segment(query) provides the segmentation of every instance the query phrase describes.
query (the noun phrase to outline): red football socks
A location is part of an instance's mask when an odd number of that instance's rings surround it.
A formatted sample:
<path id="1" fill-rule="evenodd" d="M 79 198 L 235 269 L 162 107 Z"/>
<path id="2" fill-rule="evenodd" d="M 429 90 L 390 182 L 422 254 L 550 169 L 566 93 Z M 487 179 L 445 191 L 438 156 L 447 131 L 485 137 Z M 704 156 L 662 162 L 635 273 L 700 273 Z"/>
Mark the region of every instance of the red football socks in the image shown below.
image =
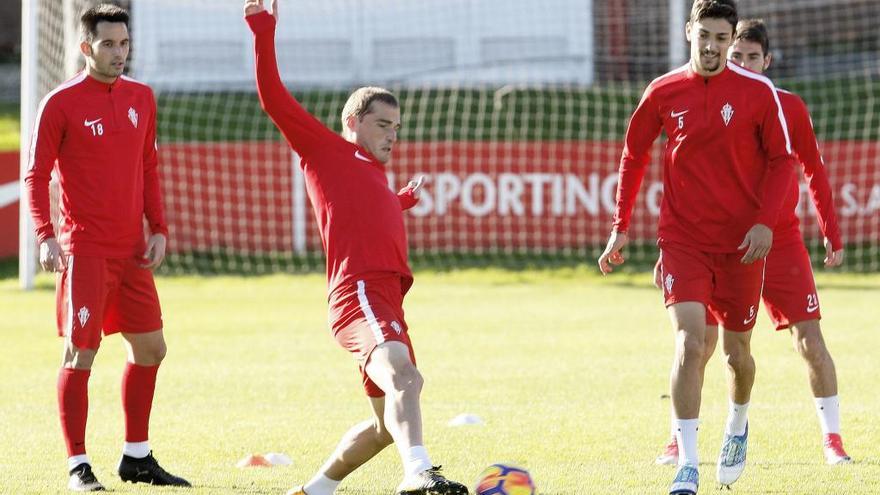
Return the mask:
<path id="1" fill-rule="evenodd" d="M 69 457 L 85 454 L 85 434 L 88 411 L 88 382 L 90 375 L 90 369 L 79 369 L 63 368 L 59 373 L 57 386 L 58 392 L 59 415 L 63 434 L 66 444 Z"/>
<path id="2" fill-rule="evenodd" d="M 125 438 L 126 442 L 144 442 L 148 440 L 149 419 L 154 395 L 157 373 L 159 365 L 149 366 L 143 366 L 128 362 L 125 368 L 122 380 L 122 400 L 125 417 L 126 434 Z"/>

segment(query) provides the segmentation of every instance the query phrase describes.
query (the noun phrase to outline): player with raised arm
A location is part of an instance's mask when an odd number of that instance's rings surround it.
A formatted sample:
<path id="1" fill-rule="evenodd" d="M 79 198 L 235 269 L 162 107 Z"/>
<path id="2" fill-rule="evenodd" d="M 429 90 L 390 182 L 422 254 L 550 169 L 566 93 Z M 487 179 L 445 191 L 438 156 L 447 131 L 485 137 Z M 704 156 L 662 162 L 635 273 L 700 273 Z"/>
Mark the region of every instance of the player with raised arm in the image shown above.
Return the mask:
<path id="1" fill-rule="evenodd" d="M 629 122 L 622 155 L 613 230 L 598 264 L 605 275 L 624 261 L 621 250 L 627 243 L 627 231 L 636 197 L 650 159 L 651 146 L 662 129 L 667 135 L 663 174 L 664 190 L 658 229 L 658 243 L 661 253 L 664 296 L 675 334 L 675 352 L 671 376 L 671 394 L 676 416 L 676 435 L 681 453 L 677 472 L 670 488 L 670 494 L 696 494 L 699 485 L 697 439 L 702 383 L 707 311 L 720 320 L 736 339 L 747 340 L 754 323 L 762 285 L 764 260 L 771 246 L 778 214 L 793 175 L 794 161 L 785 122 L 771 80 L 725 61 L 725 55 L 732 41 L 738 17 L 734 0 L 697 0 L 693 5 L 686 31 L 691 53 L 689 64 L 651 81 Z M 733 483 L 744 469 L 748 426 L 726 437 L 722 447 L 724 462 L 718 478 L 723 485 Z M 751 386 L 737 390 L 737 400 L 747 404 Z"/>
<path id="2" fill-rule="evenodd" d="M 80 48 L 87 68 L 49 93 L 39 105 L 31 146 L 30 163 L 25 179 L 40 247 L 40 263 L 45 270 L 56 272 L 57 319 L 59 334 L 64 337 L 64 354 L 57 387 L 61 425 L 68 452 L 69 488 L 74 491 L 104 491 L 93 471 L 85 448 L 89 375 L 103 335 L 121 332 L 129 353 L 122 381 L 122 400 L 125 417 L 125 441 L 118 471 L 122 480 L 160 485 L 190 486 L 188 481 L 165 472 L 152 455 L 147 436 L 158 368 L 166 353 L 160 306 L 152 272 L 164 260 L 168 231 L 163 212 L 156 149 L 156 102 L 151 88 L 122 74 L 129 51 L 128 12 L 118 7 L 104 3 L 85 11 L 80 22 L 82 33 Z M 49 185 L 53 169 L 59 178 L 61 216 L 57 233 L 51 219 Z M 149 224 L 150 236 L 144 239 L 144 216 Z"/>
<path id="3" fill-rule="evenodd" d="M 404 477 L 396 492 L 401 495 L 468 494 L 466 486 L 443 477 L 431 461 L 423 442 L 419 395 L 424 381 L 416 365 L 402 306 L 403 298 L 414 281 L 408 263 L 407 244 L 402 211 L 415 205 L 421 181 L 411 183 L 397 195 L 390 190 L 384 165 L 390 158 L 401 123 L 398 101 L 388 90 L 365 86 L 351 94 L 342 112 L 343 136 L 336 135 L 306 111 L 287 91 L 280 78 L 275 53 L 274 35 L 278 17 L 277 0 L 272 2 L 272 13 L 265 10 L 262 0 L 246 0 L 243 13 L 255 39 L 257 87 L 261 105 L 300 157 L 308 194 L 314 209 L 327 259 L 330 327 L 338 343 L 356 358 L 374 417 L 351 428 L 343 437 L 336 450 L 308 483 L 291 490 L 289 494 L 332 495 L 342 479 L 394 442 L 404 466 Z"/>
<path id="4" fill-rule="evenodd" d="M 793 181 L 787 194 L 774 234 L 773 246 L 766 260 L 762 299 L 777 330 L 789 329 L 794 346 L 805 362 L 823 437 L 823 451 L 827 464 L 849 463 L 851 459 L 845 452 L 840 434 L 839 406 L 835 365 L 825 344 L 819 323 L 820 315 L 818 297 L 809 256 L 799 227 L 800 223 L 796 212 L 800 191 L 797 181 Z M 832 193 L 807 107 L 801 98 L 791 92 L 776 89 L 787 121 L 793 149 L 803 167 L 803 174 L 818 216 L 819 226 L 823 233 L 826 256 L 824 262 L 826 267 L 838 267 L 844 260 L 844 248 L 835 212 Z M 734 41 L 728 52 L 729 60 L 761 75 L 768 69 L 772 59 L 766 27 L 762 20 L 742 20 L 738 24 Z M 713 353 L 718 333 L 718 323 L 709 315 L 703 367 Z M 677 464 L 678 446 L 674 436 L 662 455 L 656 459 L 658 464 Z M 738 362 L 731 355 L 742 355 L 747 349 L 724 348 L 728 363 Z M 746 409 L 743 405 L 731 403 L 728 430 L 732 428 L 737 409 Z M 655 285 L 662 287 L 659 270 L 655 268 Z M 733 385 L 738 376 L 734 369 L 729 382 Z"/>

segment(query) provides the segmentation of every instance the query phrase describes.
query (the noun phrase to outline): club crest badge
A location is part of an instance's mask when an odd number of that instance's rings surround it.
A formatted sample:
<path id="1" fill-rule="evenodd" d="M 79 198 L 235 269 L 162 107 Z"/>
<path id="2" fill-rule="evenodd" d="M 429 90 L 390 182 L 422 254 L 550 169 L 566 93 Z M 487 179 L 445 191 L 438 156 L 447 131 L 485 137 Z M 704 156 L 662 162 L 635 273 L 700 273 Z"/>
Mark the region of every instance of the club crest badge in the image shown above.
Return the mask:
<path id="1" fill-rule="evenodd" d="M 138 115 L 136 111 L 131 107 L 130 107 L 128 111 L 128 115 L 129 119 L 134 127 L 137 128 L 138 126 Z"/>
<path id="2" fill-rule="evenodd" d="M 84 306 L 80 308 L 77 314 L 78 319 L 82 328 L 84 328 L 86 324 L 89 319 L 90 315 L 89 309 Z"/>
<path id="3" fill-rule="evenodd" d="M 734 113 L 733 107 L 727 102 L 721 109 L 721 115 L 723 119 L 725 126 L 728 126 L 731 120 Z"/>

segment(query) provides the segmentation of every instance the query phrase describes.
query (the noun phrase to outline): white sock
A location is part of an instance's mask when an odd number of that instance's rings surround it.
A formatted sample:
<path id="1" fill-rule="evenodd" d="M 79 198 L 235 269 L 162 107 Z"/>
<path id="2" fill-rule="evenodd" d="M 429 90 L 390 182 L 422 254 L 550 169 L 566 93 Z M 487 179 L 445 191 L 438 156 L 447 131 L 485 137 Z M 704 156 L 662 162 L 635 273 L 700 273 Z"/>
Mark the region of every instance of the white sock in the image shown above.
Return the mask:
<path id="1" fill-rule="evenodd" d="M 749 403 L 743 404 L 737 404 L 732 401 L 729 401 L 729 412 L 725 432 L 725 434 L 739 436 L 744 434 L 748 420 L 747 412 L 748 412 Z"/>
<path id="2" fill-rule="evenodd" d="M 150 453 L 149 441 L 145 441 L 141 442 L 125 442 L 123 448 L 123 454 L 130 457 L 139 458 L 143 458 L 147 457 Z"/>
<path id="3" fill-rule="evenodd" d="M 685 465 L 698 466 L 698 459 L 697 436 L 699 421 L 698 417 L 693 419 L 676 419 L 676 438 L 679 448 L 679 466 Z"/>
<path id="4" fill-rule="evenodd" d="M 670 413 L 670 438 L 674 440 L 677 438 L 676 434 L 678 427 L 674 409 Z"/>
<path id="5" fill-rule="evenodd" d="M 82 464 L 91 464 L 87 454 L 83 454 L 79 455 L 72 456 L 68 458 L 68 470 L 71 471 L 78 466 Z"/>
<path id="6" fill-rule="evenodd" d="M 839 407 L 839 399 L 837 395 L 821 398 L 814 398 L 815 403 L 823 435 L 833 434 L 831 433 L 839 434 L 840 430 Z"/>
<path id="7" fill-rule="evenodd" d="M 341 482 L 342 481 L 333 480 L 327 477 L 323 474 L 319 473 L 314 476 L 303 488 L 307 495 L 333 495 L 336 489 Z"/>
<path id="8" fill-rule="evenodd" d="M 420 473 L 433 467 L 433 465 L 424 446 L 420 445 L 410 447 L 405 453 L 401 448 L 401 454 L 404 468 L 405 478 Z"/>

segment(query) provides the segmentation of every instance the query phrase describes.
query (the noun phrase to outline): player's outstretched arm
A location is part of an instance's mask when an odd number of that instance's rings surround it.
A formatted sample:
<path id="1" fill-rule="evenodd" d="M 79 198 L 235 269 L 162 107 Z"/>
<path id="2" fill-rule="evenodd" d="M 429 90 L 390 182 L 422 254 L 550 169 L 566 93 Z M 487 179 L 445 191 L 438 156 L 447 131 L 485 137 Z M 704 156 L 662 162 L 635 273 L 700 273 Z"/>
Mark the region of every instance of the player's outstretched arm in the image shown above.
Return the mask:
<path id="1" fill-rule="evenodd" d="M 601 256 L 599 257 L 598 262 L 601 271 L 604 276 L 613 271 L 612 265 L 620 265 L 624 263 L 625 259 L 621 251 L 624 246 L 628 243 L 628 237 L 626 233 L 622 232 L 612 231 L 605 249 Z"/>
<path id="2" fill-rule="evenodd" d="M 263 0 L 246 0 L 244 7 L 244 15 L 249 16 L 261 12 L 266 11 Z M 270 13 L 277 21 L 278 17 L 278 0 L 272 0 Z"/>
<path id="3" fill-rule="evenodd" d="M 272 2 L 272 12 L 266 11 L 262 0 L 247 0 L 244 5 L 245 19 L 254 36 L 257 91 L 261 106 L 282 133 L 292 148 L 302 156 L 307 156 L 327 140 L 335 136 L 332 132 L 300 105 L 288 92 L 281 79 L 276 61 L 275 32 L 278 16 L 277 0 Z"/>

